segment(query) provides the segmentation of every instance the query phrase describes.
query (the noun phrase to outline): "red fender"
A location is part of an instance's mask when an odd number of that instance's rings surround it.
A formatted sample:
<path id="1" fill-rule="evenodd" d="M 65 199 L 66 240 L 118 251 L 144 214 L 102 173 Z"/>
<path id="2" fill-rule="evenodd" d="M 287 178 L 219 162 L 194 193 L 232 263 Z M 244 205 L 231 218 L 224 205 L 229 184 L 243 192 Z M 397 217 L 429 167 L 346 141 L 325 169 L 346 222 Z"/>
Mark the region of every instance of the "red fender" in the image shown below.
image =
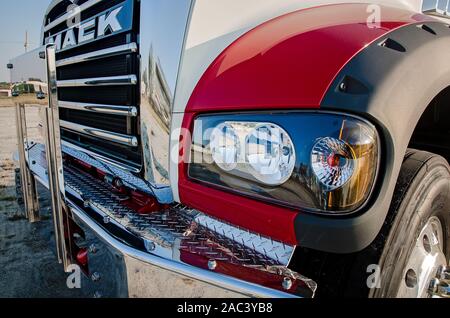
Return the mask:
<path id="1" fill-rule="evenodd" d="M 298 109 L 317 109 L 334 79 L 345 65 L 356 55 L 366 47 L 389 32 L 406 25 L 431 20 L 427 16 L 396 8 L 382 7 L 379 27 L 369 28 L 367 22 L 369 18 L 368 4 L 341 4 L 323 6 L 294 12 L 271 20 L 248 32 L 225 49 L 206 71 L 197 85 L 187 105 L 183 128 L 192 129 L 193 120 L 197 114 L 211 112 Z M 294 229 L 294 218 L 300 212 L 265 203 L 207 187 L 189 180 L 187 174 L 187 164 L 182 163 L 179 167 L 179 195 L 182 203 L 239 226 L 283 242 L 294 245 L 298 244 Z M 182 143 L 182 152 L 188 153 L 190 145 Z"/>

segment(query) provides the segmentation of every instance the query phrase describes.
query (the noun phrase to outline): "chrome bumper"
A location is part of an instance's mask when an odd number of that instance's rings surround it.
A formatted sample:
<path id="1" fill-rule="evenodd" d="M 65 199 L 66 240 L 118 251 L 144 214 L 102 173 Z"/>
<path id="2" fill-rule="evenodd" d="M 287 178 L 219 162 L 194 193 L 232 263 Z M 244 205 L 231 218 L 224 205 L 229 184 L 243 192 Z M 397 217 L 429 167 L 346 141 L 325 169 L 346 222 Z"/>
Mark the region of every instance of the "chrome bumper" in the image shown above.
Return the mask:
<path id="1" fill-rule="evenodd" d="M 108 296 L 118 297 L 116 296 L 147 298 L 198 298 L 202 297 L 211 298 L 230 298 L 250 297 L 279 298 L 292 297 L 292 295 L 260 286 L 205 270 L 159 257 L 155 255 L 134 249 L 114 238 L 80 209 L 72 208 L 76 222 L 81 225 L 86 232 L 91 231 L 97 239 L 90 241 L 90 257 L 96 257 L 96 267 L 92 273 L 100 274 L 103 280 L 111 280 L 111 274 L 114 281 L 107 284 L 114 287 L 109 289 L 99 282 L 97 297 Z M 93 249 L 97 249 L 103 249 L 103 254 L 92 255 Z M 114 263 L 106 265 L 105 262 L 109 259 L 114 259 Z M 105 257 L 105 254 L 115 255 L 113 257 Z"/>
<path id="2" fill-rule="evenodd" d="M 288 266 L 295 248 L 222 222 L 199 212 L 180 205 L 169 206 L 166 210 L 146 215 L 140 215 L 120 203 L 120 199 L 111 192 L 105 183 L 74 167 L 64 166 L 64 173 L 66 196 L 72 219 L 87 233 L 84 244 L 89 252 L 89 273 L 99 286 L 99 295 L 118 297 L 126 296 L 135 297 L 255 297 L 269 298 L 313 297 L 317 286 L 313 281 L 289 269 Z M 45 147 L 39 144 L 35 144 L 27 148 L 28 166 L 37 181 L 48 187 L 48 178 L 46 172 Z M 73 148 L 62 147 L 65 154 L 112 173 L 123 173 L 106 163 L 99 161 Z M 122 175 L 121 179 L 129 186 L 145 191 L 145 183 L 131 175 Z M 102 246 L 102 254 L 94 246 Z"/>

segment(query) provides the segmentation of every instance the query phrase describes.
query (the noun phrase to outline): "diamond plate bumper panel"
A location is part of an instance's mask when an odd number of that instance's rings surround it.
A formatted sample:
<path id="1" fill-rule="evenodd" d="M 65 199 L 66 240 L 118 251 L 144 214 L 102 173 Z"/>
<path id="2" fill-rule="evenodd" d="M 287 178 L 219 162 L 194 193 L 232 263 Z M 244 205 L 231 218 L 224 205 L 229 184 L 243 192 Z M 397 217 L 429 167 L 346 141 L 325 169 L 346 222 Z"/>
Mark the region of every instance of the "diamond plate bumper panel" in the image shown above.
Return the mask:
<path id="1" fill-rule="evenodd" d="M 317 287 L 315 282 L 287 268 L 295 248 L 226 223 L 181 205 L 172 205 L 164 210 L 145 215 L 139 214 L 122 204 L 123 198 L 112 192 L 108 184 L 73 166 L 65 165 L 64 172 L 67 192 L 80 202 L 75 208 L 85 210 L 89 209 L 101 216 L 104 222 L 118 227 L 143 241 L 145 248 L 145 252 L 172 261 L 202 269 L 206 271 L 228 276 L 247 282 L 300 297 L 312 297 Z M 46 186 L 46 163 L 43 145 L 35 144 L 28 149 L 30 168 L 39 180 Z M 88 156 L 66 147 L 62 150 L 67 154 L 85 162 L 103 171 L 112 171 L 115 176 L 122 176 L 120 172 Z M 146 186 L 145 182 L 137 180 L 134 176 L 127 176 L 123 182 L 141 190 Z"/>

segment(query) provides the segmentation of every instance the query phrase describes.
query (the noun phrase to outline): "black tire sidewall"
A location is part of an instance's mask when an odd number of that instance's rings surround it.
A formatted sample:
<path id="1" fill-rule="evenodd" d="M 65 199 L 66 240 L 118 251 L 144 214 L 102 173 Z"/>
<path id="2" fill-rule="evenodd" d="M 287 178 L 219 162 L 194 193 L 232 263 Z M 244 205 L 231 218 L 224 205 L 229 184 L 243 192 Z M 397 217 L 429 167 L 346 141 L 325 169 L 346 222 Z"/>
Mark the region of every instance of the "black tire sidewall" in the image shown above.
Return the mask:
<path id="1" fill-rule="evenodd" d="M 418 172 L 412 180 L 403 185 L 403 193 L 399 193 L 403 198 L 398 208 L 394 211 L 396 215 L 380 259 L 380 288 L 371 290 L 371 297 L 395 297 L 401 282 L 404 278 L 408 257 L 422 229 L 431 217 L 438 217 L 442 224 L 444 240 L 444 250 L 448 261 L 450 252 L 450 170 L 447 162 L 444 158 L 434 155 L 425 162 L 417 161 Z M 414 166 L 414 162 L 408 164 Z"/>

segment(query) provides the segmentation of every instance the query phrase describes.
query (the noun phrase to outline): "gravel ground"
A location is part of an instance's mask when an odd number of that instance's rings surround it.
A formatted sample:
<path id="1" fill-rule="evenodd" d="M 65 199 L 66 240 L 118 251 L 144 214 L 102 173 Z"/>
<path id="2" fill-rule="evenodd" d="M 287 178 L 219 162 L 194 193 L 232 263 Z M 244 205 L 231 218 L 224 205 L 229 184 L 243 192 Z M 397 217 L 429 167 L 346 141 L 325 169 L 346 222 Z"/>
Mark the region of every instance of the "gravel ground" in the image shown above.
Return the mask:
<path id="1" fill-rule="evenodd" d="M 35 224 L 30 224 L 23 216 L 23 209 L 16 203 L 15 182 L 15 164 L 12 159 L 13 154 L 16 150 L 17 144 L 15 122 L 15 109 L 10 101 L 6 99 L 0 99 L 0 269 L 0 298 L 18 297 L 23 298 L 70 298 L 90 297 L 93 293 L 88 288 L 77 290 L 67 289 L 66 282 L 67 277 L 63 270 L 62 265 L 58 264 L 55 254 L 52 237 L 53 233 L 53 227 L 48 199 L 44 197 L 40 199 L 41 213 L 43 220 Z M 29 134 L 31 138 L 36 138 L 39 134 L 37 129 L 38 115 L 38 111 L 36 107 L 26 112 L 30 125 Z M 39 193 L 45 193 L 44 189 L 40 189 Z"/>

